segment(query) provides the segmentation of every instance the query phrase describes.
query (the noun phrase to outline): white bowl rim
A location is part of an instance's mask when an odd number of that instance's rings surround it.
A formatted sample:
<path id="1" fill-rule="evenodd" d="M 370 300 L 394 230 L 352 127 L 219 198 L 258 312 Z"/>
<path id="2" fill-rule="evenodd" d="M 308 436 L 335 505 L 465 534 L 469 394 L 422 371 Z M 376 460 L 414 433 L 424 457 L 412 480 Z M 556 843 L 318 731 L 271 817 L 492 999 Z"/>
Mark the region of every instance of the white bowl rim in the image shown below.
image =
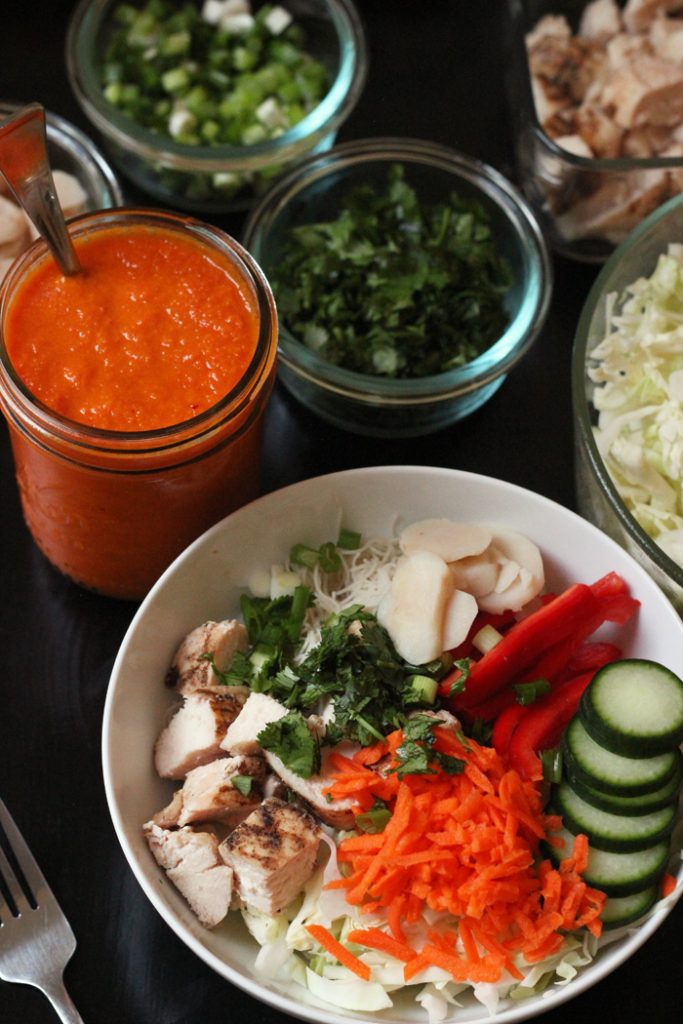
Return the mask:
<path id="1" fill-rule="evenodd" d="M 161 892 L 148 881 L 127 838 L 124 820 L 115 793 L 110 736 L 117 675 L 125 659 L 127 648 L 137 626 L 166 583 L 180 566 L 192 560 L 199 548 L 210 544 L 233 518 L 294 491 L 302 485 L 310 486 L 320 481 L 342 482 L 352 476 L 421 474 L 425 476 L 444 475 L 463 484 L 474 480 L 502 486 L 514 500 L 515 495 L 538 502 L 540 506 L 580 523 L 591 533 L 599 535 L 601 542 L 627 560 L 646 588 L 661 596 L 663 613 L 668 605 L 672 622 L 680 629 L 681 622 L 674 608 L 647 574 L 623 548 L 573 511 L 546 497 L 514 483 L 467 471 L 432 466 L 396 465 L 350 469 L 306 479 L 266 494 L 221 520 L 190 544 L 165 571 L 144 599 L 132 620 L 114 662 L 104 708 L 102 731 L 102 761 L 106 797 L 116 834 L 130 867 L 146 895 L 165 922 L 194 953 L 218 974 L 256 999 L 290 1016 L 317 1024 L 347 1024 L 354 1020 L 382 1022 L 383 1014 L 339 1013 L 297 1001 L 290 996 L 276 992 L 243 975 L 205 947 L 169 910 Z M 498 1012 L 493 1019 L 501 1024 L 517 1024 L 547 1012 L 586 991 L 620 966 L 642 946 L 665 920 L 683 893 L 683 886 L 679 884 L 674 895 L 624 939 L 620 949 L 610 946 L 610 957 L 587 965 L 569 984 L 546 990 L 541 996 Z M 459 1018 L 447 1018 L 446 1024 L 458 1024 Z M 463 1017 L 462 1024 L 474 1024 L 474 1020 Z M 679 870 L 679 881 L 683 873 L 683 862 Z"/>

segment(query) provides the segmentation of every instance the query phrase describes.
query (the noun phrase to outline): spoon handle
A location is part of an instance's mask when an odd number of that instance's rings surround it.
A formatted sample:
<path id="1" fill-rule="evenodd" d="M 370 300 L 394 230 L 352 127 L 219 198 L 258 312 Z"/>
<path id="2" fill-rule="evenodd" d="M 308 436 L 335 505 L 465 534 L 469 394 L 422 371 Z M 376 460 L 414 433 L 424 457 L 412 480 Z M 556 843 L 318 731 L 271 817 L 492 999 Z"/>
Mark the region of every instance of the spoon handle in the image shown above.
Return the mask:
<path id="1" fill-rule="evenodd" d="M 63 274 L 70 276 L 79 273 L 81 269 L 58 201 L 47 156 L 45 110 L 40 104 L 35 103 L 23 108 L 16 114 L 0 124 L 0 171 L 39 233 L 45 239 Z"/>

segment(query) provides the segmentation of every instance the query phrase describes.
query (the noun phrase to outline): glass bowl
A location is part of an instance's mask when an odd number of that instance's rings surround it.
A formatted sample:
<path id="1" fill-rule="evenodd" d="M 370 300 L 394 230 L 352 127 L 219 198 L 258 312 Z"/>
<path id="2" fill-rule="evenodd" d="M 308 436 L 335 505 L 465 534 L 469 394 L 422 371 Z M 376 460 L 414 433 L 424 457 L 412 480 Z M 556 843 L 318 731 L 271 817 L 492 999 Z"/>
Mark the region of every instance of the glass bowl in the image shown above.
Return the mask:
<path id="1" fill-rule="evenodd" d="M 99 73 L 103 49 L 111 23 L 111 12 L 120 0 L 81 0 L 70 20 L 66 45 L 67 70 L 73 91 L 85 113 L 102 136 L 103 144 L 115 165 L 140 188 L 166 205 L 199 212 L 225 212 L 245 209 L 271 184 L 272 179 L 301 157 L 331 147 L 337 130 L 348 116 L 358 100 L 367 76 L 367 50 L 361 22 L 352 0 L 283 0 L 277 5 L 288 9 L 307 34 L 306 50 L 327 67 L 332 85 L 321 102 L 292 128 L 277 137 L 249 145 L 198 145 L 183 143 L 140 126 L 104 99 Z"/>
<path id="2" fill-rule="evenodd" d="M 592 365 L 590 354 L 605 336 L 607 329 L 607 297 L 613 294 L 619 295 L 638 278 L 650 276 L 656 266 L 659 255 L 667 251 L 668 244 L 683 239 L 683 195 L 668 202 L 648 217 L 613 254 L 597 277 L 583 309 L 577 329 L 572 358 L 572 380 L 577 502 L 580 513 L 623 546 L 656 581 L 679 611 L 683 613 L 683 570 L 643 529 L 627 507 L 612 479 L 598 448 L 594 435 L 597 413 L 593 404 L 594 385 L 587 372 Z"/>
<path id="3" fill-rule="evenodd" d="M 62 170 L 76 177 L 86 193 L 86 211 L 90 211 L 120 206 L 123 201 L 120 185 L 113 171 L 95 145 L 86 135 L 67 120 L 46 110 L 46 127 L 48 152 L 53 170 Z M 26 104 L 12 102 L 0 102 L 0 120 L 10 117 Z"/>
<path id="4" fill-rule="evenodd" d="M 680 191 L 683 156 L 621 156 L 610 158 L 595 158 L 561 147 L 544 130 L 537 115 L 525 41 L 525 37 L 544 15 L 564 16 L 575 33 L 587 0 L 508 0 L 511 51 L 508 63 L 510 107 L 514 134 L 518 178 L 527 198 L 534 209 L 553 248 L 564 255 L 587 262 L 603 262 L 648 213 Z"/>
<path id="5" fill-rule="evenodd" d="M 481 201 L 490 216 L 492 234 L 512 270 L 513 284 L 505 299 L 509 322 L 506 330 L 488 349 L 466 365 L 434 375 L 404 379 L 377 376 L 347 370 L 320 357 L 280 323 L 279 376 L 292 395 L 327 421 L 356 433 L 384 437 L 410 436 L 430 433 L 456 422 L 479 408 L 502 384 L 507 373 L 530 347 L 544 323 L 552 289 L 552 271 L 542 234 L 532 211 L 506 179 L 489 166 L 427 141 L 389 138 L 353 141 L 305 161 L 277 183 L 248 218 L 243 240 L 272 282 L 291 228 L 337 215 L 349 191 L 364 182 L 384 190 L 389 167 L 402 164 L 406 180 L 424 203 L 448 202 L 452 192 Z M 277 302 L 278 285 L 273 285 Z"/>

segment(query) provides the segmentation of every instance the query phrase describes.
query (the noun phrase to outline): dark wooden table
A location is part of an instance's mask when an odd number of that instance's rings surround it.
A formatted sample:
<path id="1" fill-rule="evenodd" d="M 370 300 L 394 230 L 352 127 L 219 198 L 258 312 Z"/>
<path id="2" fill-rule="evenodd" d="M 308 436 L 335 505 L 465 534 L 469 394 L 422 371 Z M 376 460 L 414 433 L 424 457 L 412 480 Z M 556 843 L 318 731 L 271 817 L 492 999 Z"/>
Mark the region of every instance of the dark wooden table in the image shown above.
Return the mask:
<path id="1" fill-rule="evenodd" d="M 286 1018 L 223 981 L 184 947 L 147 902 L 120 851 L 105 802 L 100 763 L 101 716 L 112 661 L 136 606 L 91 595 L 63 579 L 35 549 L 21 517 L 5 424 L 0 430 L 0 793 L 18 822 L 73 925 L 79 946 L 66 974 L 67 985 L 87 1024 L 206 1024 L 210 1021 L 277 1022 Z M 309 476 L 362 465 L 427 464 L 461 468 L 513 481 L 570 507 L 573 503 L 570 356 L 574 327 L 594 273 L 588 268 L 557 262 L 553 306 L 542 337 L 492 400 L 469 420 L 428 438 L 396 441 L 360 439 L 322 423 L 277 387 L 267 414 L 263 488 L 266 492 Z M 370 45 L 371 71 L 365 94 L 340 134 L 341 139 L 394 134 L 432 139 L 481 158 L 513 177 L 512 150 L 504 85 L 505 39 L 503 0 L 359 0 Z M 88 130 L 64 75 L 63 40 L 72 4 L 67 0 L 37 0 L 21 9 L 7 2 L 0 38 L 0 98 L 39 102 Z M 620 1024 L 669 1023 L 680 1019 L 677 990 L 683 916 L 680 906 L 645 947 L 597 987 L 543 1017 L 550 1024 L 596 1019 L 601 1012 Z M 0 982 L 0 1024 L 49 1024 L 56 1019 L 46 1000 L 36 990 Z M 221 223 L 239 237 L 241 222 L 233 217 Z M 130 188 L 126 198 L 135 203 L 147 201 Z"/>

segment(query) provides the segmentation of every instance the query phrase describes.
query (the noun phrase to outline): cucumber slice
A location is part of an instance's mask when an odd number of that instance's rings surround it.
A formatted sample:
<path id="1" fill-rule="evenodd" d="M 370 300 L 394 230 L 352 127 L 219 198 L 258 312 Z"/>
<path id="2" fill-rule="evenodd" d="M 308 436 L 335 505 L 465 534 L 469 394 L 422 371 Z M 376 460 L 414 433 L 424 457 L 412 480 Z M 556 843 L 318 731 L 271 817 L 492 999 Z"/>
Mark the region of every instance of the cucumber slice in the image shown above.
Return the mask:
<path id="1" fill-rule="evenodd" d="M 563 819 L 565 826 L 574 834 L 585 833 L 588 837 L 590 847 L 608 851 L 623 852 L 643 850 L 652 846 L 669 835 L 676 819 L 676 805 L 672 803 L 662 809 L 637 816 L 627 816 L 598 809 L 581 798 L 565 779 L 556 789 L 553 795 L 554 806 Z"/>
<path id="2" fill-rule="evenodd" d="M 611 897 L 606 900 L 601 915 L 601 919 L 606 929 L 619 927 L 633 922 L 637 920 L 650 910 L 659 898 L 658 886 L 654 885 L 629 896 L 619 897 Z"/>
<path id="3" fill-rule="evenodd" d="M 683 758 L 681 758 L 678 767 L 668 782 L 653 792 L 634 796 L 625 796 L 604 793 L 597 789 L 584 783 L 573 771 L 573 766 L 566 762 L 564 766 L 565 774 L 573 790 L 588 803 L 595 807 L 611 813 L 628 816 L 645 814 L 665 807 L 677 799 L 683 776 Z"/>
<path id="4" fill-rule="evenodd" d="M 638 758 L 658 755 L 677 747 L 683 740 L 683 683 L 678 677 L 658 663 L 644 660 L 633 659 L 609 663 L 598 671 L 581 698 L 580 713 L 586 729 L 595 740 L 615 753 Z"/>
<path id="5" fill-rule="evenodd" d="M 620 897 L 633 895 L 656 883 L 665 870 L 669 854 L 669 844 L 665 840 L 643 850 L 632 852 L 618 852 L 589 848 L 587 869 L 582 875 L 583 880 L 590 886 L 600 890 L 610 897 Z M 551 858 L 556 864 L 570 854 L 573 847 L 574 835 L 565 828 L 553 834 L 563 839 L 566 845 L 560 849 L 549 847 Z"/>
<path id="6" fill-rule="evenodd" d="M 665 784 L 674 774 L 680 762 L 681 755 L 679 751 L 673 750 L 652 757 L 630 758 L 609 751 L 587 733 L 580 716 L 576 715 L 564 734 L 563 747 L 569 771 L 584 784 L 605 793 L 621 796 L 632 796 L 653 792 Z"/>

